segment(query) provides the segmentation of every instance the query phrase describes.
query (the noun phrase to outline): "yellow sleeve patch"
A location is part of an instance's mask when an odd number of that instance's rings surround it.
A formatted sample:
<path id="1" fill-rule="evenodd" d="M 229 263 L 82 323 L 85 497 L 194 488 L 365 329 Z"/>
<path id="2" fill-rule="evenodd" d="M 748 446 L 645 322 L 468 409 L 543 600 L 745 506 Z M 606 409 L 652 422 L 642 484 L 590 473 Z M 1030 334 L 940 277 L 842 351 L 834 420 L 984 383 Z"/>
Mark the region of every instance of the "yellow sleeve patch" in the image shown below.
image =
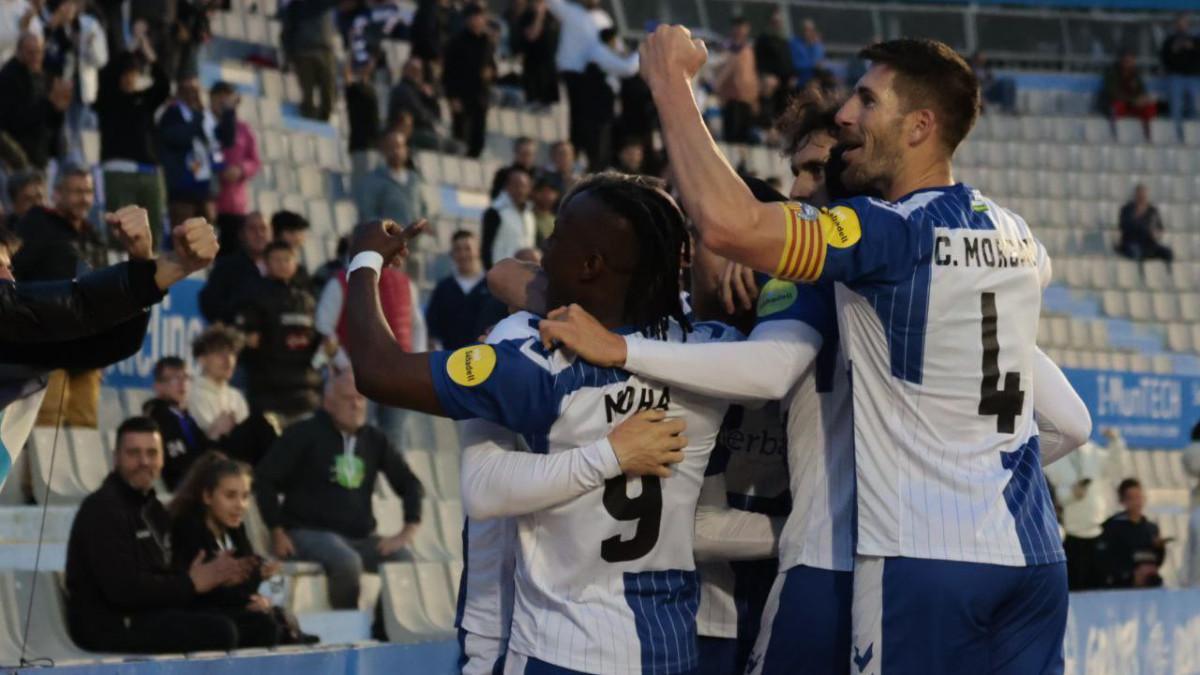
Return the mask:
<path id="1" fill-rule="evenodd" d="M 495 369 L 496 361 L 496 354 L 492 345 L 480 344 L 461 348 L 452 353 L 448 359 L 446 365 L 447 372 L 453 382 L 461 386 L 470 387 L 476 386 L 486 381 Z"/>
<path id="2" fill-rule="evenodd" d="M 825 241 L 830 246 L 841 249 L 849 248 L 858 242 L 861 238 L 862 233 L 860 221 L 854 210 L 845 206 L 836 206 L 831 209 L 821 209 L 819 217 Z"/>
<path id="3" fill-rule="evenodd" d="M 817 281 L 823 270 L 826 254 L 826 247 L 822 213 L 807 204 L 786 202 L 781 204 L 785 213 L 785 241 L 781 257 L 774 276 L 779 278 L 807 282 Z"/>

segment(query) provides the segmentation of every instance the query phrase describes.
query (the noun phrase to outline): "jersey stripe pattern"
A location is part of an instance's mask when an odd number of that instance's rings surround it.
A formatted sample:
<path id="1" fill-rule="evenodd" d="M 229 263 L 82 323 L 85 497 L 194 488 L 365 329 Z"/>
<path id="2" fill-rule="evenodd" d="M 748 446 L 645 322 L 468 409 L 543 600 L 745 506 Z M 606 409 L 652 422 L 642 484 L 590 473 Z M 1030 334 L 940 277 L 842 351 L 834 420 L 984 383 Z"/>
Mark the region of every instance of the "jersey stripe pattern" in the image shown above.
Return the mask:
<path id="1" fill-rule="evenodd" d="M 694 515 L 705 468 L 728 404 L 676 390 L 617 369 L 596 367 L 542 348 L 534 315 L 518 312 L 496 325 L 487 344 L 431 354 L 431 372 L 439 401 L 447 415 L 457 419 L 480 417 L 523 434 L 533 452 L 562 452 L 591 443 L 640 410 L 658 408 L 686 421 L 689 444 L 671 477 L 641 479 L 618 476 L 604 486 L 551 509 L 519 517 L 515 599 L 509 645 L 511 651 L 568 669 L 592 673 L 647 673 L 667 675 L 692 670 L 697 663 L 695 615 L 700 593 L 693 555 Z M 717 324 L 699 324 L 685 337 L 688 342 L 743 339 L 736 330 Z M 684 341 L 682 330 L 673 325 L 669 340 Z"/>
<path id="2" fill-rule="evenodd" d="M 858 553 L 1020 566 L 1061 562 L 1065 559 L 1040 461 L 1031 390 L 1032 366 L 1043 285 L 1049 274 L 1049 259 L 1024 220 L 964 184 L 918 191 L 894 203 L 859 197 L 829 209 L 838 216 L 824 229 L 827 252 L 821 280 L 835 282 L 840 329 L 851 372 L 857 479 Z"/>

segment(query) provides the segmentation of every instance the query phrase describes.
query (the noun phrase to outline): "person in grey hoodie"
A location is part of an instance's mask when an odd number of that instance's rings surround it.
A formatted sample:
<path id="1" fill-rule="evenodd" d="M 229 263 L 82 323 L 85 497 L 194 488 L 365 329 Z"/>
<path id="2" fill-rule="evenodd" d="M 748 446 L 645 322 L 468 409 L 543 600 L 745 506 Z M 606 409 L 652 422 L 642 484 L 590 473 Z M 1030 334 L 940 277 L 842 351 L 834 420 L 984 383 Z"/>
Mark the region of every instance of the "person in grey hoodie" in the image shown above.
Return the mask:
<path id="1" fill-rule="evenodd" d="M 424 193 L 424 181 L 412 166 L 407 139 L 400 131 L 391 131 L 382 138 L 380 150 L 385 162 L 365 176 L 360 185 L 354 186 L 360 221 L 388 219 L 405 224 L 424 218 L 430 213 Z"/>

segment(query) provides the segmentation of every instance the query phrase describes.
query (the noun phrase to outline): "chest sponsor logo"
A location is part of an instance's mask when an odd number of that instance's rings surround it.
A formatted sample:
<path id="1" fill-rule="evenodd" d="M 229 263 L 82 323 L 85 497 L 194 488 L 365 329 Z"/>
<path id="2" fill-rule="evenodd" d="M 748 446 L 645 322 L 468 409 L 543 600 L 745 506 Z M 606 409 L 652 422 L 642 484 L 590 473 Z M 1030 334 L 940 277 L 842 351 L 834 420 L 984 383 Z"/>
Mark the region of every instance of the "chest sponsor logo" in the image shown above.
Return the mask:
<path id="1" fill-rule="evenodd" d="M 452 353 L 447 361 L 446 370 L 452 381 L 461 386 L 470 387 L 476 386 L 486 381 L 490 376 L 495 368 L 496 362 L 496 354 L 494 348 L 489 345 L 474 345 L 461 348 Z"/>
<path id="2" fill-rule="evenodd" d="M 605 408 L 606 422 L 610 424 L 615 420 L 628 414 L 651 409 L 656 409 L 666 411 L 670 404 L 670 394 L 669 387 L 665 387 L 660 391 L 650 387 L 641 387 L 627 386 L 622 390 L 606 393 L 604 402 Z"/>

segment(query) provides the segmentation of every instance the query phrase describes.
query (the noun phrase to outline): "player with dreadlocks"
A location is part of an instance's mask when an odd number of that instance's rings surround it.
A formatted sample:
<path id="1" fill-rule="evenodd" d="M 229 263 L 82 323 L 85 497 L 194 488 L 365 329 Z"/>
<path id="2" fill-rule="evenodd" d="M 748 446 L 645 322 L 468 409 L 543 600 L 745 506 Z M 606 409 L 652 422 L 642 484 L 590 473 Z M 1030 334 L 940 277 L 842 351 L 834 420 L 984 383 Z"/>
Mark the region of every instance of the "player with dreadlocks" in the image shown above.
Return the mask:
<path id="1" fill-rule="evenodd" d="M 704 471 L 728 405 L 723 401 L 680 391 L 615 368 L 595 367 L 540 342 L 537 316 L 520 311 L 498 324 L 485 343 L 450 352 L 406 354 L 394 343 L 379 309 L 374 267 L 405 251 L 405 242 L 418 227 L 401 232 L 392 224 L 370 223 L 357 228 L 349 284 L 349 349 L 360 391 L 379 402 L 472 421 L 464 431 L 463 503 L 470 518 L 516 516 L 520 551 L 516 564 L 516 588 L 505 672 L 680 673 L 696 668 L 696 613 L 700 590 L 693 557 L 693 524 Z M 586 310 L 607 328 L 663 341 L 704 343 L 742 337 L 722 324 L 687 325 L 680 297 L 680 265 L 687 239 L 683 216 L 657 180 L 602 173 L 584 181 L 565 197 L 543 262 L 546 297 L 551 306 Z M 532 453 L 511 452 L 513 433 L 519 433 Z M 467 581 L 466 602 L 477 592 Z"/>

